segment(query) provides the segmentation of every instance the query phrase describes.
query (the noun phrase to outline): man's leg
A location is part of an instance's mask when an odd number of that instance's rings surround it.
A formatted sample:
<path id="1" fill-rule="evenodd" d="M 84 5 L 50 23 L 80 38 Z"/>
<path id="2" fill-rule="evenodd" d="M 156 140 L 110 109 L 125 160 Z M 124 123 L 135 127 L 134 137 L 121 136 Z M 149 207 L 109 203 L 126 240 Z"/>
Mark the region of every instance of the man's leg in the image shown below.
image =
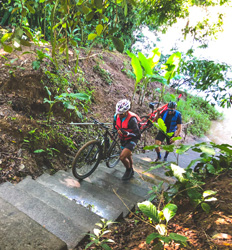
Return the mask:
<path id="1" fill-rule="evenodd" d="M 134 171 L 132 165 L 133 167 L 132 153 L 128 148 L 124 148 L 121 153 L 120 155 L 120 159 L 124 166 L 125 166 L 126 170 L 122 178 L 122 180 L 129 180 L 134 175 Z"/>
<path id="2" fill-rule="evenodd" d="M 120 159 L 123 164 L 124 165 L 126 169 L 128 169 L 132 167 L 132 153 L 128 148 L 124 148 L 121 153 L 120 155 Z M 131 157 L 131 161 L 130 159 Z"/>
<path id="3" fill-rule="evenodd" d="M 164 161 L 167 161 L 167 158 L 169 154 L 169 151 L 167 151 L 165 152 Z M 167 140 L 167 145 L 171 145 L 172 143 L 171 139 L 167 137 L 166 142 Z"/>
<path id="4" fill-rule="evenodd" d="M 156 147 L 155 150 L 157 154 L 157 159 L 154 161 L 159 161 L 161 158 L 160 147 L 161 143 L 163 143 L 159 140 L 155 140 L 155 144 L 158 145 L 159 145 L 159 147 Z"/>

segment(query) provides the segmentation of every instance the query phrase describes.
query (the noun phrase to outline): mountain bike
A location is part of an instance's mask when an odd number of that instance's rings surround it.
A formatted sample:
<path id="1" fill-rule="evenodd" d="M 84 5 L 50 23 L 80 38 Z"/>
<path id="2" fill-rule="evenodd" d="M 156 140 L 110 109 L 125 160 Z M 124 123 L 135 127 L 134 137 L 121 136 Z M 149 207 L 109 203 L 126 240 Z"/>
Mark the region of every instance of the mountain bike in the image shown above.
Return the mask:
<path id="1" fill-rule="evenodd" d="M 86 143 L 80 148 L 75 157 L 72 164 L 72 172 L 74 176 L 78 179 L 84 179 L 91 175 L 96 169 L 101 161 L 105 161 L 107 167 L 112 168 L 116 166 L 119 161 L 119 157 L 121 152 L 121 148 L 118 139 L 118 135 L 115 129 L 111 133 L 109 127 L 95 119 L 91 117 L 94 123 L 99 126 L 100 130 L 96 139 L 90 141 Z M 104 131 L 102 134 L 102 129 Z"/>
<path id="2" fill-rule="evenodd" d="M 159 106 L 159 102 L 150 102 L 149 104 L 149 108 L 151 108 L 152 112 L 147 115 L 143 116 L 141 116 L 141 122 L 140 120 L 139 125 L 141 132 L 142 133 L 147 130 L 153 126 L 153 122 L 157 122 L 157 121 L 159 117 L 164 111 L 168 109 L 168 103 L 162 106 L 163 107 L 157 107 Z M 177 98 L 177 100 L 178 102 L 182 95 L 182 94 L 180 94 Z"/>

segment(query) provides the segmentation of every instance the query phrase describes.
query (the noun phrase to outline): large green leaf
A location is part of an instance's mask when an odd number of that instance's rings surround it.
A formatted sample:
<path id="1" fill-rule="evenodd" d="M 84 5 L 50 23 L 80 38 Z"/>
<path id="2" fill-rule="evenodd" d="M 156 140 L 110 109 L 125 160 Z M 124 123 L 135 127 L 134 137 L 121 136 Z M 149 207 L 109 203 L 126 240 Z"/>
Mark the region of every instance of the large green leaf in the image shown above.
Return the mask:
<path id="1" fill-rule="evenodd" d="M 153 53 L 152 57 L 148 59 L 151 69 L 153 69 L 155 65 L 156 66 L 157 65 L 160 59 L 161 53 L 159 50 L 159 48 L 156 48 L 152 51 Z"/>
<path id="2" fill-rule="evenodd" d="M 139 51 L 138 56 L 140 61 L 143 68 L 144 68 L 146 75 L 151 75 L 153 74 L 151 66 L 147 58 L 140 52 Z"/>
<path id="3" fill-rule="evenodd" d="M 124 44 L 123 41 L 122 41 L 119 39 L 113 36 L 112 39 L 114 45 L 117 50 L 118 51 L 122 53 L 123 53 L 124 48 Z"/>
<path id="4" fill-rule="evenodd" d="M 157 122 L 158 122 L 159 129 L 166 133 L 167 129 L 167 128 L 162 118 L 159 118 Z"/>
<path id="5" fill-rule="evenodd" d="M 136 78 L 136 84 L 139 83 L 143 77 L 143 72 L 138 58 L 134 55 L 135 56 L 132 56 L 131 64 L 133 68 Z M 136 87 L 138 85 L 134 86 Z"/>
<path id="6" fill-rule="evenodd" d="M 145 201 L 141 203 L 139 203 L 137 204 L 140 210 L 147 216 L 151 218 L 154 222 L 159 223 L 159 217 L 158 212 L 155 206 L 149 201 Z"/>
<path id="7" fill-rule="evenodd" d="M 177 211 L 177 206 L 174 204 L 167 204 L 163 209 L 163 214 L 168 224 L 168 221 L 174 217 Z"/>

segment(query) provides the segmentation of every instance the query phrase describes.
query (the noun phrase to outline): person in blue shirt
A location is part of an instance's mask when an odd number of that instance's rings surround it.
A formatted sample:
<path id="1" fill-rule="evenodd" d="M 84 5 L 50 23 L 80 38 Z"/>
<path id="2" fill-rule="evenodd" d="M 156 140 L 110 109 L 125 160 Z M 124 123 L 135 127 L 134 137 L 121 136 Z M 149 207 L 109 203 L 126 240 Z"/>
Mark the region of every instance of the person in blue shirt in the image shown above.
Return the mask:
<path id="1" fill-rule="evenodd" d="M 165 139 L 166 139 L 168 145 L 172 144 L 173 142 L 172 137 L 176 137 L 180 135 L 182 127 L 182 117 L 180 112 L 176 110 L 177 105 L 176 102 L 169 102 L 168 105 L 168 109 L 161 114 L 161 118 L 162 118 L 167 128 L 167 133 L 174 132 L 172 136 L 170 137 L 167 136 L 164 132 L 160 130 L 157 135 L 155 139 L 155 144 L 160 146 Z M 161 156 L 160 147 L 157 147 L 156 149 L 157 157 L 155 161 L 156 162 L 161 160 Z M 165 152 L 164 161 L 167 161 L 167 159 L 169 152 L 167 151 Z"/>

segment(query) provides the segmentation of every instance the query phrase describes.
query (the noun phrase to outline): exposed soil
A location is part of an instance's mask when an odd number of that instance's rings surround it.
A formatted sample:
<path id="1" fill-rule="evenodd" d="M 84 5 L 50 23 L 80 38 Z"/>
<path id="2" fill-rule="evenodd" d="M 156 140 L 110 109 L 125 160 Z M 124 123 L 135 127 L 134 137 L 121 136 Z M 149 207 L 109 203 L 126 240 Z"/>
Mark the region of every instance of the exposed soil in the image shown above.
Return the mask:
<path id="1" fill-rule="evenodd" d="M 77 129 L 69 122 L 81 122 L 80 118 L 72 112 L 65 110 L 62 104 L 54 104 L 50 125 L 47 123 L 49 104 L 44 102 L 44 98 L 48 98 L 48 94 L 44 87 L 51 87 L 53 98 L 56 94 L 55 82 L 51 80 L 51 75 L 45 74 L 45 68 L 51 73 L 56 73 L 49 60 L 42 61 L 42 69 L 32 70 L 32 63 L 36 56 L 32 53 L 22 54 L 29 49 L 27 48 L 22 52 L 18 52 L 14 54 L 7 54 L 1 50 L 0 66 L 0 184 L 7 181 L 14 183 L 21 181 L 25 176 L 29 175 L 35 178 L 46 172 L 51 173 L 61 169 L 65 170 L 69 168 L 76 151 L 87 137 L 85 128 Z M 90 121 L 89 117 L 93 116 L 103 122 L 112 122 L 116 102 L 123 98 L 131 98 L 134 87 L 134 80 L 128 76 L 127 71 L 131 70 L 129 57 L 115 52 L 96 50 L 87 55 L 83 50 L 79 56 L 79 67 L 77 73 L 69 73 L 75 69 L 76 61 L 74 55 L 70 52 L 70 60 L 67 67 L 65 59 L 61 59 L 58 63 L 63 65 L 62 70 L 68 74 L 66 78 L 69 83 L 63 85 L 63 92 L 87 91 L 93 91 L 92 101 L 87 111 L 80 107 L 80 112 Z M 177 203 L 179 213 L 169 222 L 169 232 L 175 232 L 188 237 L 189 249 L 232 249 L 232 200 L 231 196 L 232 178 L 232 173 L 228 172 L 219 176 L 206 179 L 206 189 L 217 191 L 218 200 L 212 205 L 210 215 L 199 209 L 193 210 L 187 199 Z M 155 230 L 142 222 L 138 222 L 132 213 L 131 216 L 112 228 L 113 232 L 106 236 L 116 242 L 111 245 L 112 249 L 152 249 L 151 245 L 146 245 L 145 240 L 147 235 Z M 153 90 L 160 84 L 152 83 L 144 104 L 140 107 L 137 103 L 137 94 L 131 110 L 142 116 L 149 112 L 148 103 L 156 100 L 153 96 Z M 142 150 L 144 144 L 149 145 L 154 144 L 155 131 L 146 135 L 146 142 L 144 135 L 137 150 Z M 77 148 L 67 147 L 67 141 L 61 134 L 71 138 Z M 165 246 L 165 249 L 185 249 L 174 243 L 170 246 Z M 36 47 L 31 47 L 30 52 L 36 51 Z M 191 140 L 191 136 L 187 135 L 186 140 Z M 79 249 L 85 249 L 83 244 Z M 183 131 L 182 137 L 186 136 Z M 35 152 L 41 150 L 39 154 Z"/>

